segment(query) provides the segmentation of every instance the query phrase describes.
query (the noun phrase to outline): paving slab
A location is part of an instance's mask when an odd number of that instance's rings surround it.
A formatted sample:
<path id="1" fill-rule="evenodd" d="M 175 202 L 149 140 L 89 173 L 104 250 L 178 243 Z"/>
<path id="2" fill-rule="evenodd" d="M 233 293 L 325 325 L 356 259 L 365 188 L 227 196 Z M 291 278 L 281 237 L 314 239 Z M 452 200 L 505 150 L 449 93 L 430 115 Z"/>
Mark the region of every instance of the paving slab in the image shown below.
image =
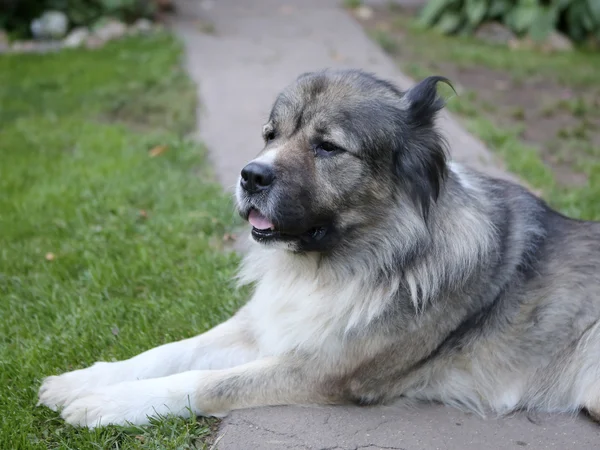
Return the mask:
<path id="1" fill-rule="evenodd" d="M 234 413 L 224 421 L 220 431 L 219 449 L 258 449 L 262 450 L 289 449 L 328 450 L 391 449 L 414 450 L 565 450 L 591 450 L 600 448 L 600 433 L 598 425 L 582 418 L 569 418 L 545 415 L 529 419 L 522 414 L 500 419 L 483 419 L 449 407 L 423 404 L 409 407 L 397 406 L 381 407 L 336 407 L 332 406 L 298 407 L 274 407 L 255 409 Z"/>
<path id="2" fill-rule="evenodd" d="M 235 186 L 240 169 L 262 149 L 260 133 L 276 95 L 301 73 L 326 68 L 362 68 L 394 82 L 403 90 L 412 86 L 414 81 L 400 72 L 396 65 L 366 36 L 358 23 L 334 0 L 217 0 L 179 0 L 171 25 L 186 46 L 186 64 L 190 74 L 199 87 L 198 137 L 206 144 L 220 182 L 229 191 Z M 217 448 L 226 450 L 265 449 L 379 449 L 434 450 L 574 449 L 583 450 L 600 449 L 600 428 L 583 417 L 539 416 L 534 422 L 521 414 L 502 419 L 482 419 L 441 405 L 420 405 L 409 408 L 396 405 L 385 407 L 272 407 L 232 412 L 221 424 Z M 440 117 L 440 126 L 451 146 L 451 158 L 499 177 L 517 180 L 502 169 L 502 165 L 479 140 L 471 135 L 447 112 Z"/>

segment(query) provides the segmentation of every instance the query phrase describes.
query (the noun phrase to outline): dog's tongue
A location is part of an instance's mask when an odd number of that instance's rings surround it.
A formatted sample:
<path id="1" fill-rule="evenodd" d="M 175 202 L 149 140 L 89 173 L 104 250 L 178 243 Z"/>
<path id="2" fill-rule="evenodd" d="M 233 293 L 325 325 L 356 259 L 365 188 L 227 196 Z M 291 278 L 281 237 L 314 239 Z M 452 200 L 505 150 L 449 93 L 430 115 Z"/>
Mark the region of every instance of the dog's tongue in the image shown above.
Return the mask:
<path id="1" fill-rule="evenodd" d="M 265 217 L 256 210 L 252 209 L 250 212 L 248 219 L 249 223 L 256 229 L 261 230 L 273 229 L 274 225 Z"/>

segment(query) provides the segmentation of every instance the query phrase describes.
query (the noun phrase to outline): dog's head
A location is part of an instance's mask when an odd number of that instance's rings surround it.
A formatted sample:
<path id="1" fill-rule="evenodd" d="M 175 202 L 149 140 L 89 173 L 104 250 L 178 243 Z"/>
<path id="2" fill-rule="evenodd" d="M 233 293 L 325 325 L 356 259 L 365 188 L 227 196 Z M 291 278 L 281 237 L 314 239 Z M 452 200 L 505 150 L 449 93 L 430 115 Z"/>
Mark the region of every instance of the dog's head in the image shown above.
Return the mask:
<path id="1" fill-rule="evenodd" d="M 360 70 L 315 72 L 302 75 L 279 95 L 274 104 L 268 122 L 263 126 L 264 149 L 257 157 L 242 169 L 236 194 L 239 213 L 252 225 L 252 238 L 263 244 L 281 244 L 293 251 L 329 251 L 348 240 L 356 233 L 368 233 L 383 222 L 387 209 L 404 201 L 407 209 L 426 220 L 430 208 L 437 198 L 446 173 L 446 158 L 441 139 L 434 129 L 434 117 L 444 105 L 436 91 L 437 81 L 447 82 L 443 77 L 429 77 L 403 93 L 390 84 Z"/>

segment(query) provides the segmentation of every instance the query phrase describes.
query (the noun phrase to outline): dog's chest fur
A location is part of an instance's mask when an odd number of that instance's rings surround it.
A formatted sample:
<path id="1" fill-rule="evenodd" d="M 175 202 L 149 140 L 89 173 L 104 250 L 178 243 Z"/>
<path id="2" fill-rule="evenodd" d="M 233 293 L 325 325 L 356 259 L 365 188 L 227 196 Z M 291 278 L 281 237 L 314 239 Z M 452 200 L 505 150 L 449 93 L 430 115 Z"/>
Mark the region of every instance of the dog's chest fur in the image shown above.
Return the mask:
<path id="1" fill-rule="evenodd" d="M 351 280 L 331 281 L 326 267 L 320 267 L 317 260 L 310 257 L 300 257 L 280 250 L 256 248 L 245 257 L 240 277 L 245 282 L 254 282 L 256 286 L 255 293 L 246 308 L 262 355 L 279 355 L 295 350 L 334 355 L 339 353 L 341 347 L 351 331 L 365 326 L 382 312 L 391 297 L 391 293 L 383 292 L 379 295 L 373 295 L 373 286 L 368 286 L 363 276 L 359 274 Z"/>

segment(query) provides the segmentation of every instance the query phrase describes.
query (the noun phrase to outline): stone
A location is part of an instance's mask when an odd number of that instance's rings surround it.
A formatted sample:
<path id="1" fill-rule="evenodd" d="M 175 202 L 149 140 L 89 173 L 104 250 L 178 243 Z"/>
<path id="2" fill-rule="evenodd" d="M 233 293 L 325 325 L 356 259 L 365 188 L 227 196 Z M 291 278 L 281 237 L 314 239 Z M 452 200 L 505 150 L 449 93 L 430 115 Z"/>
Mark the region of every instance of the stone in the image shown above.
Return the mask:
<path id="1" fill-rule="evenodd" d="M 498 22 L 487 22 L 478 27 L 475 33 L 475 37 L 481 40 L 489 43 L 506 45 L 510 42 L 517 38 L 516 36 L 510 29 Z"/>
<path id="2" fill-rule="evenodd" d="M 355 9 L 355 16 L 362 20 L 366 20 L 370 19 L 373 15 L 373 9 L 365 5 L 362 5 Z"/>
<path id="3" fill-rule="evenodd" d="M 143 18 L 139 18 L 141 19 L 136 20 L 130 28 L 133 32 L 138 33 L 145 34 L 151 32 L 153 28 L 153 23 L 149 19 Z"/>
<path id="4" fill-rule="evenodd" d="M 83 46 L 90 34 L 90 31 L 85 27 L 80 27 L 73 29 L 63 41 L 64 48 L 77 48 Z"/>
<path id="5" fill-rule="evenodd" d="M 94 36 L 98 38 L 104 42 L 111 40 L 117 39 L 123 37 L 127 32 L 127 26 L 123 22 L 113 19 L 108 19 L 99 21 L 94 28 Z"/>
<path id="6" fill-rule="evenodd" d="M 68 28 L 68 18 L 63 12 L 57 11 L 46 11 L 38 18 L 33 20 L 30 27 L 33 35 L 35 39 L 61 39 L 66 35 Z"/>
<path id="7" fill-rule="evenodd" d="M 542 45 L 546 50 L 551 51 L 572 51 L 574 47 L 572 42 L 568 37 L 557 31 L 554 31 L 547 37 Z"/>

